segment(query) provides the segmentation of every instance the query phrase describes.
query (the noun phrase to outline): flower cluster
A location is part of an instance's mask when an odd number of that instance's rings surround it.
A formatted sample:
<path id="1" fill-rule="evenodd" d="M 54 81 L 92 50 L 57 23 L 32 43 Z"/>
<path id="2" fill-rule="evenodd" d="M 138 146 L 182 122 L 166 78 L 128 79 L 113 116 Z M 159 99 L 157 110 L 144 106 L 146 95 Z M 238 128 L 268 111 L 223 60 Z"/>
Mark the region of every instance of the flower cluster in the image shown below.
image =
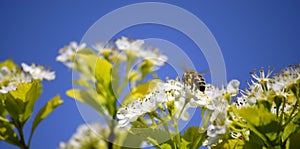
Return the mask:
<path id="1" fill-rule="evenodd" d="M 7 93 L 12 90 L 16 90 L 18 85 L 23 83 L 27 83 L 32 81 L 33 80 L 41 80 L 45 79 L 50 81 L 51 80 L 55 79 L 55 72 L 54 72 L 47 70 L 42 66 L 37 66 L 34 64 L 33 64 L 30 66 L 24 63 L 22 63 L 21 65 L 22 67 L 22 71 L 21 69 L 20 71 L 18 67 L 14 67 L 10 68 L 6 66 L 1 67 L 0 70 L 0 93 L 4 93 L 3 94 Z"/>
<path id="2" fill-rule="evenodd" d="M 288 88 L 300 81 L 300 64 L 298 64 L 294 66 L 289 66 L 271 77 L 271 75 L 273 71 L 269 67 L 266 75 L 263 68 L 259 70 L 259 75 L 255 72 L 251 73 L 251 74 L 253 78 L 250 83 L 252 84 L 248 83 L 249 87 L 248 89 L 242 90 L 241 91 L 241 95 L 243 96 L 238 97 L 236 103 L 235 103 L 238 109 L 239 108 L 246 106 L 252 106 L 256 104 L 257 100 L 268 100 L 267 98 L 271 95 L 282 96 L 286 98 L 290 96 L 289 90 Z M 285 111 L 289 110 L 292 105 L 295 104 L 296 100 L 295 98 L 291 98 L 289 99 L 294 99 L 286 103 L 285 107 Z M 276 107 L 274 103 L 273 106 L 271 110 L 275 115 L 276 113 Z"/>
<path id="3" fill-rule="evenodd" d="M 206 91 L 204 92 L 197 90 L 192 90 L 190 85 L 181 83 L 177 80 L 168 80 L 165 82 L 159 82 L 154 90 L 143 98 L 139 98 L 139 99 L 129 104 L 125 108 L 120 108 L 117 113 L 117 117 L 119 121 L 119 126 L 123 127 L 136 120 L 140 116 L 144 114 L 155 110 L 162 104 L 168 106 L 167 102 L 174 102 L 175 107 L 176 111 L 175 117 L 179 118 L 183 120 L 188 120 L 189 116 L 187 109 L 195 107 L 200 107 L 207 110 L 212 111 L 210 118 L 209 125 L 207 129 L 207 135 L 212 138 L 217 137 L 218 134 L 224 134 L 226 130 L 227 117 L 226 112 L 230 101 L 229 97 L 237 95 L 239 88 L 239 81 L 233 80 L 227 84 L 227 88 L 223 87 L 220 89 L 211 85 L 206 85 Z"/>
<path id="4" fill-rule="evenodd" d="M 93 49 L 98 52 L 100 57 L 108 60 L 112 62 L 128 60 L 128 57 L 125 56 L 123 52 L 132 54 L 137 58 L 139 58 L 148 62 L 153 66 L 152 70 L 156 70 L 160 67 L 164 65 L 164 64 L 167 60 L 167 56 L 164 55 L 160 53 L 159 49 L 148 47 L 145 44 L 143 40 L 130 40 L 126 37 L 120 37 L 122 38 L 118 39 L 114 42 L 111 41 L 106 43 L 105 44 L 101 42 L 97 42 L 93 45 L 92 46 Z M 56 60 L 66 65 L 67 67 L 72 68 L 74 64 L 76 52 L 86 49 L 87 49 L 87 47 L 86 43 L 83 43 L 79 45 L 75 42 L 71 42 L 70 44 L 66 46 L 59 50 L 60 55 L 56 57 Z"/>
<path id="5" fill-rule="evenodd" d="M 116 115 L 118 119 L 119 127 L 123 127 L 134 121 L 140 116 L 146 113 L 156 110 L 157 106 L 161 104 L 164 104 L 169 101 L 174 101 L 174 100 L 179 98 L 180 96 L 183 85 L 177 80 L 168 80 L 166 83 L 162 82 L 158 82 L 155 87 L 154 91 L 146 95 L 145 96 L 144 98 L 140 98 L 124 107 L 119 109 Z"/>
<path id="6" fill-rule="evenodd" d="M 86 44 L 84 43 L 79 45 L 74 41 L 72 42 L 70 42 L 70 44 L 60 49 L 59 52 L 60 55 L 56 57 L 56 60 L 63 63 L 65 65 L 70 68 L 72 68 L 74 63 L 73 62 L 75 57 L 74 57 L 77 51 L 79 51 L 85 48 L 86 48 Z"/>
<path id="7" fill-rule="evenodd" d="M 84 124 L 80 126 L 77 128 L 77 132 L 72 136 L 68 142 L 61 142 L 59 145 L 58 149 L 75 149 L 94 148 L 100 149 L 104 148 L 103 149 L 107 148 L 107 145 L 104 139 L 103 140 L 103 135 L 107 135 L 109 133 L 107 127 L 102 125 L 99 123 L 93 123 L 91 124 Z"/>
<path id="8" fill-rule="evenodd" d="M 148 47 L 146 47 L 143 40 L 136 40 L 130 41 L 128 38 L 124 37 L 119 38 L 121 39 L 116 40 L 115 45 L 116 43 L 117 48 L 122 51 L 129 51 L 135 54 L 137 58 L 142 58 L 143 60 L 147 60 L 153 64 L 156 68 L 154 68 L 155 70 L 163 65 L 167 60 L 167 56 L 164 55 L 160 53 L 159 49 L 155 49 Z"/>
<path id="9" fill-rule="evenodd" d="M 239 92 L 239 88 L 240 82 L 237 80 L 232 80 L 227 84 L 226 88 L 224 87 L 219 88 L 214 86 L 208 85 L 206 90 L 205 93 L 207 96 L 209 102 L 206 105 L 207 113 L 209 113 L 206 118 L 203 118 L 204 123 L 202 123 L 202 128 L 203 130 L 207 130 L 207 134 L 208 138 L 207 139 L 204 143 L 204 145 L 209 146 L 216 143 L 221 139 L 223 134 L 227 132 L 228 123 L 230 123 L 229 118 L 228 120 L 227 112 L 231 102 L 232 98 L 236 96 Z M 208 118 L 208 121 L 204 120 Z"/>

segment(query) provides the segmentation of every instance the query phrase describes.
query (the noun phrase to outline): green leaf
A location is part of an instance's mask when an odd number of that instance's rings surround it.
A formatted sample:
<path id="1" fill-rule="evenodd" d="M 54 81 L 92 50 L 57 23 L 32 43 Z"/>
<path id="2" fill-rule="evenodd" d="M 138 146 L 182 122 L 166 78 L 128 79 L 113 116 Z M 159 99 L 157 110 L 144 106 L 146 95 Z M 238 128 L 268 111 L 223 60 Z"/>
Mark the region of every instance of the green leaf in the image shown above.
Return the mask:
<path id="1" fill-rule="evenodd" d="M 86 77 L 94 82 L 95 80 L 94 75 L 95 71 L 95 67 L 98 59 L 99 58 L 93 50 L 89 49 L 85 49 L 77 52 L 77 54 L 78 58 L 75 61 L 74 69 L 78 70 L 80 72 Z"/>
<path id="2" fill-rule="evenodd" d="M 140 147 L 140 144 L 144 141 L 146 141 L 146 139 L 134 134 L 129 133 L 125 135 L 122 139 L 124 139 L 122 145 L 122 147 L 120 148 L 125 149 L 130 149 Z"/>
<path id="3" fill-rule="evenodd" d="M 18 65 L 14 63 L 12 59 L 8 59 L 8 60 L 1 62 L 0 63 L 0 68 L 4 67 L 5 66 L 9 68 L 10 70 L 14 70 L 19 71 L 19 69 Z"/>
<path id="4" fill-rule="evenodd" d="M 112 68 L 112 64 L 110 64 L 107 60 L 99 58 L 98 58 L 96 62 L 95 73 L 95 77 L 97 80 L 99 82 L 105 86 L 105 87 L 109 87 L 111 82 L 112 77 L 111 72 Z"/>
<path id="5" fill-rule="evenodd" d="M 104 114 L 104 111 L 103 106 L 107 105 L 106 100 L 104 98 L 93 91 L 84 90 L 80 90 L 70 89 L 72 90 L 68 90 L 66 93 L 68 96 L 77 100 L 90 106 L 96 110 L 96 111 L 102 115 Z"/>
<path id="6" fill-rule="evenodd" d="M 40 83 L 40 81 L 33 81 L 32 84 L 31 88 L 29 90 L 26 94 L 26 104 L 25 108 L 24 117 L 23 121 L 26 121 L 31 115 L 33 111 L 34 106 L 36 101 L 40 96 L 42 92 L 42 87 Z"/>
<path id="7" fill-rule="evenodd" d="M 276 114 L 278 117 L 280 107 L 282 107 L 280 105 L 282 104 L 283 100 L 284 97 L 282 96 L 274 96 L 274 98 L 273 96 L 276 107 Z"/>
<path id="8" fill-rule="evenodd" d="M 126 105 L 131 102 L 139 98 L 139 97 L 143 97 L 144 96 L 148 93 L 151 92 L 154 87 L 158 82 L 157 80 L 151 80 L 145 83 L 141 84 L 140 84 L 132 89 L 131 92 L 130 92 L 127 94 L 122 102 L 122 105 Z"/>
<path id="9" fill-rule="evenodd" d="M 165 143 L 159 146 L 161 149 L 172 149 L 172 146 L 169 144 Z M 184 149 L 183 147 L 182 149 Z"/>
<path id="10" fill-rule="evenodd" d="M 74 80 L 73 83 L 74 85 L 78 85 L 84 87 L 92 89 L 95 87 L 91 84 L 89 82 L 86 78 L 82 77 L 77 80 Z"/>
<path id="11" fill-rule="evenodd" d="M 298 130 L 298 132 L 294 134 L 290 137 L 290 149 L 299 149 L 300 147 L 300 138 L 299 140 L 300 136 L 300 130 Z"/>
<path id="12" fill-rule="evenodd" d="M 211 148 L 214 149 L 242 149 L 244 148 L 243 144 L 244 146 L 244 142 L 242 140 L 236 139 L 231 139 L 224 141 L 221 143 Z"/>
<path id="13" fill-rule="evenodd" d="M 19 142 L 17 134 L 13 131 L 13 126 L 9 123 L 4 121 L 0 121 L 0 140 L 6 141 L 6 142 L 14 145 L 19 146 Z"/>
<path id="14" fill-rule="evenodd" d="M 261 126 L 266 125 L 270 123 L 275 120 L 276 120 L 276 116 L 273 114 L 267 109 L 262 106 L 258 107 L 254 106 L 256 107 L 244 107 L 238 110 L 235 110 L 239 115 L 249 123 L 255 126 Z"/>
<path id="15" fill-rule="evenodd" d="M 266 136 L 273 146 L 281 145 L 280 144 L 280 138 L 281 134 L 280 132 L 282 129 L 281 124 L 280 126 L 279 122 L 275 121 L 271 121 L 269 124 L 262 126 L 257 127 L 257 130 Z"/>
<path id="16" fill-rule="evenodd" d="M 142 62 L 140 69 L 141 73 L 142 71 L 142 75 L 141 79 L 144 79 L 151 71 L 152 73 L 152 69 L 153 63 L 151 61 L 147 60 L 143 61 L 145 62 Z"/>
<path id="17" fill-rule="evenodd" d="M 10 91 L 10 93 L 15 99 L 19 99 L 23 101 L 23 102 L 27 102 L 28 100 L 26 99 L 30 96 L 26 94 L 32 89 L 35 90 L 36 86 L 37 88 L 38 82 L 39 81 L 33 81 L 29 83 L 25 83 L 19 84 L 16 90 Z M 29 94 L 33 94 L 32 92 Z"/>
<path id="18" fill-rule="evenodd" d="M 186 130 L 185 131 L 183 135 L 183 139 L 187 141 L 188 143 L 187 147 L 192 148 L 192 147 L 195 148 L 199 148 L 205 140 L 207 136 L 206 133 L 200 133 L 199 128 L 200 127 L 195 126 L 191 126 Z"/>
<path id="19" fill-rule="evenodd" d="M 147 128 L 132 128 L 130 129 L 133 134 L 140 137 L 141 138 L 145 140 L 151 140 L 152 145 L 157 145 L 165 142 L 171 139 L 172 136 L 169 133 L 169 132 L 159 129 Z"/>
<path id="20" fill-rule="evenodd" d="M 263 142 L 269 146 L 276 146 L 280 144 L 280 137 L 281 133 L 280 133 L 282 129 L 280 124 L 278 121 L 277 116 L 271 113 L 268 108 L 268 103 L 266 107 L 265 104 L 260 104 L 259 106 L 251 107 L 245 107 L 238 110 L 232 109 L 235 111 L 245 120 L 246 120 L 248 126 L 251 131 L 251 134 L 256 134 Z M 256 139 L 256 137 L 253 138 Z M 251 142 L 251 137 L 250 140 Z"/>
<path id="21" fill-rule="evenodd" d="M 3 99 L 7 97 L 3 95 L 5 94 L 0 94 L 0 116 L 1 116 L 5 117 L 7 113 L 7 112 L 5 108 L 5 99 Z"/>
<path id="22" fill-rule="evenodd" d="M 255 148 L 259 149 L 263 148 L 264 144 L 264 141 L 254 133 L 252 132 L 250 132 L 249 139 L 249 141 L 245 142 L 245 144 L 244 149 L 257 149 Z"/>
<path id="23" fill-rule="evenodd" d="M 190 146 L 190 142 L 189 142 L 182 138 L 180 144 L 180 148 L 183 149 L 190 149 L 191 147 Z M 200 146 L 196 146 L 197 149 L 201 146 L 200 144 Z"/>
<path id="24" fill-rule="evenodd" d="M 58 94 L 57 96 L 56 96 L 46 103 L 47 104 L 43 106 L 39 111 L 35 117 L 34 121 L 33 122 L 31 130 L 30 137 L 31 138 L 35 131 L 37 127 L 40 123 L 42 121 L 57 107 L 63 103 L 63 102 Z"/>
<path id="25" fill-rule="evenodd" d="M 31 82 L 18 85 L 18 88 L 14 91 L 10 91 L 6 96 L 7 99 L 4 101 L 6 106 L 5 106 L 12 119 L 18 122 L 23 125 L 29 118 L 32 114 L 34 105 L 36 101 L 39 97 L 42 91 L 42 87 L 41 86 L 40 81 L 33 81 Z"/>
<path id="26" fill-rule="evenodd" d="M 282 136 L 282 140 L 285 141 L 292 135 L 297 132 L 299 131 L 300 127 L 300 111 L 299 109 L 292 121 L 288 123 L 286 127 L 284 129 Z"/>
<path id="27" fill-rule="evenodd" d="M 9 114 L 11 118 L 14 122 L 18 122 L 21 123 L 23 119 L 23 115 L 25 111 L 25 105 L 24 101 L 17 98 L 15 98 L 9 93 L 7 94 L 6 95 L 7 99 L 3 102 L 5 102 L 5 108 Z"/>

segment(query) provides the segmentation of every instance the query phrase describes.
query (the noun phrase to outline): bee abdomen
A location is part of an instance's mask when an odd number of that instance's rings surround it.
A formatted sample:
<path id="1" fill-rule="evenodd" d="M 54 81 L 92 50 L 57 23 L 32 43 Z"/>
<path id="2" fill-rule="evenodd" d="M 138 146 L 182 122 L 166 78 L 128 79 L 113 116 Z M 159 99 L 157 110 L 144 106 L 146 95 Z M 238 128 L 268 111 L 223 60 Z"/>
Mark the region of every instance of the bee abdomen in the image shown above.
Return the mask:
<path id="1" fill-rule="evenodd" d="M 184 73 L 182 78 L 183 84 L 188 85 L 189 85 L 192 90 L 198 90 L 204 92 L 205 90 L 205 84 L 206 86 L 205 80 L 201 74 L 196 71 L 192 70 L 188 71 L 187 71 Z"/>

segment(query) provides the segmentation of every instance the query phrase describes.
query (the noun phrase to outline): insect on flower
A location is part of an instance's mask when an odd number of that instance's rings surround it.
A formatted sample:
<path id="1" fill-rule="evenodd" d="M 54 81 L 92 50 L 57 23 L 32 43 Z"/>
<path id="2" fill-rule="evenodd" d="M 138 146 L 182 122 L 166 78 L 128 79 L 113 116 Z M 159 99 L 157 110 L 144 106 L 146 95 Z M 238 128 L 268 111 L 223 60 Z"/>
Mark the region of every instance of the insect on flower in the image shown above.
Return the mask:
<path id="1" fill-rule="evenodd" d="M 194 70 L 188 70 L 187 72 L 186 70 L 182 77 L 182 81 L 185 86 L 190 86 L 192 90 L 199 90 L 203 92 L 205 91 L 205 87 L 206 83 L 204 77 L 201 75 L 203 74 Z"/>

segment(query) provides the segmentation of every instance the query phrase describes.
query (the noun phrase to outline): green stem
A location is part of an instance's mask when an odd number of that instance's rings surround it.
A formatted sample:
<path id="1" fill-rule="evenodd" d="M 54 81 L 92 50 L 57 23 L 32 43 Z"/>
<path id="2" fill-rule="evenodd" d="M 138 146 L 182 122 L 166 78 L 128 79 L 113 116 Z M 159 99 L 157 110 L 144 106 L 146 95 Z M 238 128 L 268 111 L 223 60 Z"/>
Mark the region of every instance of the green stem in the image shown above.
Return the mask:
<path id="1" fill-rule="evenodd" d="M 254 125 L 248 124 L 246 125 L 239 122 L 237 122 L 233 123 L 241 127 L 247 128 L 247 127 L 252 131 L 260 138 L 264 141 L 265 144 L 268 148 L 271 147 L 273 146 L 270 144 L 268 139 L 253 126 Z"/>
<path id="2" fill-rule="evenodd" d="M 286 98 L 284 98 L 283 103 L 283 104 L 280 115 L 280 124 L 282 124 L 283 117 L 284 113 L 285 104 L 286 100 Z"/>
<path id="3" fill-rule="evenodd" d="M 262 139 L 267 146 L 269 148 L 273 146 L 270 144 L 268 139 L 261 133 L 253 126 L 251 124 L 247 124 L 250 126 L 248 126 L 250 129 L 251 130 L 259 137 Z"/>
<path id="4" fill-rule="evenodd" d="M 195 142 L 193 144 L 192 149 L 197 149 L 197 146 L 201 140 L 202 140 L 204 135 L 200 135 L 202 136 L 199 136 Z"/>
<path id="5" fill-rule="evenodd" d="M 288 120 L 287 121 L 284 125 L 283 127 L 287 126 L 288 124 L 294 117 L 293 115 L 297 108 L 299 101 L 299 97 L 296 95 L 295 94 L 296 99 L 297 99 L 295 104 L 294 105 L 293 109 L 290 115 Z"/>
<path id="6" fill-rule="evenodd" d="M 155 114 L 153 111 L 154 115 L 153 116 L 160 120 L 163 125 L 164 129 L 169 133 L 167 134 L 170 134 L 168 125 L 165 123 L 165 120 L 158 116 L 158 115 L 155 111 Z"/>
<path id="7" fill-rule="evenodd" d="M 174 122 L 175 135 L 175 139 L 176 141 L 175 146 L 176 148 L 180 148 L 181 139 L 178 127 L 178 122 L 174 119 L 176 118 L 172 118 L 173 124 Z"/>
<path id="8" fill-rule="evenodd" d="M 17 122 L 16 124 L 15 122 L 15 125 L 18 131 L 20 139 L 19 142 L 20 140 L 20 147 L 19 145 L 20 149 L 29 149 L 29 147 L 27 144 L 26 146 L 25 139 L 23 131 L 23 126 Z"/>
<path id="9" fill-rule="evenodd" d="M 119 98 L 119 97 L 124 90 L 127 85 L 129 81 L 127 78 L 127 75 L 126 75 L 120 87 L 117 92 L 117 98 Z"/>
<path id="10" fill-rule="evenodd" d="M 178 121 L 179 121 L 182 114 L 187 104 L 187 102 L 185 102 L 183 107 L 180 112 L 178 117 Z"/>

